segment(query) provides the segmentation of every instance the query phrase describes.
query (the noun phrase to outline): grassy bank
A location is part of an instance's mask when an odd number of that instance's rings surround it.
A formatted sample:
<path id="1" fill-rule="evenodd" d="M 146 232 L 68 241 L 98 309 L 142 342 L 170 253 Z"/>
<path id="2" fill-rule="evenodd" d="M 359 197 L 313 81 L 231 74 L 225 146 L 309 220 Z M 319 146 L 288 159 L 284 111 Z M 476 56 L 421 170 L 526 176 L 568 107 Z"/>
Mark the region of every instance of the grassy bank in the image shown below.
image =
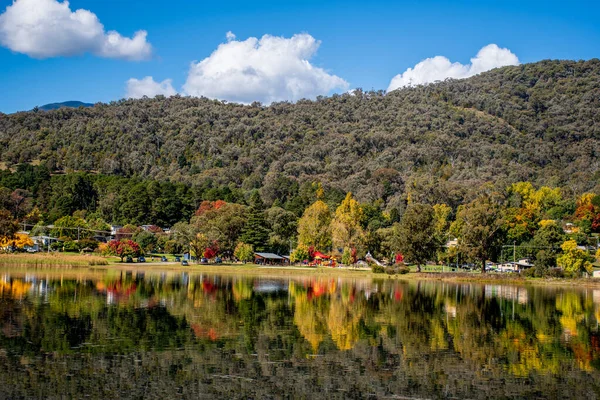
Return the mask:
<path id="1" fill-rule="evenodd" d="M 15 254 L 0 254 L 0 265 L 5 266 L 36 267 L 34 268 L 47 267 L 80 267 L 101 266 L 105 266 L 109 264 L 107 260 L 103 257 L 88 255 L 59 254 L 55 253 L 34 254 L 21 253 Z"/>

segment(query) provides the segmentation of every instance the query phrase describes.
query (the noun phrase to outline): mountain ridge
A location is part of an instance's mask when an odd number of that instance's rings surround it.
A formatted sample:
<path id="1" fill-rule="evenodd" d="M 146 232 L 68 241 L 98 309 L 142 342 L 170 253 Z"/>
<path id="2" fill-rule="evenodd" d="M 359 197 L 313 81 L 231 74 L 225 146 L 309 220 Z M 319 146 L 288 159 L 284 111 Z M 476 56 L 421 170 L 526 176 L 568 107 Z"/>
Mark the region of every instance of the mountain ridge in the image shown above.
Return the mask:
<path id="1" fill-rule="evenodd" d="M 362 201 L 381 200 L 390 207 L 405 202 L 408 196 L 419 201 L 458 204 L 476 188 L 485 183 L 504 184 L 527 180 L 539 185 L 559 186 L 573 192 L 592 190 L 600 185 L 598 158 L 600 154 L 600 60 L 584 61 L 547 61 L 497 69 L 469 78 L 395 90 L 389 93 L 357 90 L 353 93 L 287 103 L 241 105 L 202 98 L 183 97 L 125 100 L 78 109 L 64 108 L 43 113 L 26 112 L 0 116 L 0 161 L 9 164 L 34 161 L 44 163 L 52 170 L 90 170 L 105 174 L 168 180 L 212 187 L 230 186 L 248 191 L 259 189 L 267 204 L 286 197 L 288 191 L 298 189 L 303 183 L 320 181 L 325 186 L 352 192 Z"/>

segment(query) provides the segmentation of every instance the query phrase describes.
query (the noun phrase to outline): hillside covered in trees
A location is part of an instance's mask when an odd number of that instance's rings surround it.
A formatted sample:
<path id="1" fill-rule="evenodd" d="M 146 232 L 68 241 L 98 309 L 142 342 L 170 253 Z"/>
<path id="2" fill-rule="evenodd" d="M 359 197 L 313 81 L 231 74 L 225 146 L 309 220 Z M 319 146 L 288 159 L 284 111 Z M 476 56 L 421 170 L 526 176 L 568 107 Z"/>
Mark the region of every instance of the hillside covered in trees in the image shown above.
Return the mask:
<path id="1" fill-rule="evenodd" d="M 282 204 L 298 195 L 303 184 L 319 181 L 328 190 L 352 192 L 360 202 L 382 201 L 385 209 L 403 208 L 407 197 L 420 202 L 448 204 L 454 208 L 465 200 L 471 190 L 488 181 L 505 187 L 514 182 L 524 181 L 561 188 L 574 196 L 595 189 L 599 183 L 598 158 L 600 151 L 600 60 L 587 61 L 548 61 L 498 69 L 471 78 L 394 91 L 390 93 L 361 91 L 309 101 L 244 106 L 200 98 L 175 97 L 122 101 L 76 109 L 65 108 L 46 112 L 25 112 L 0 116 L 0 161 L 5 168 L 21 163 L 41 163 L 51 172 L 89 171 L 109 175 L 183 183 L 187 186 L 247 193 L 258 188 L 265 205 L 271 205 L 277 198 Z"/>

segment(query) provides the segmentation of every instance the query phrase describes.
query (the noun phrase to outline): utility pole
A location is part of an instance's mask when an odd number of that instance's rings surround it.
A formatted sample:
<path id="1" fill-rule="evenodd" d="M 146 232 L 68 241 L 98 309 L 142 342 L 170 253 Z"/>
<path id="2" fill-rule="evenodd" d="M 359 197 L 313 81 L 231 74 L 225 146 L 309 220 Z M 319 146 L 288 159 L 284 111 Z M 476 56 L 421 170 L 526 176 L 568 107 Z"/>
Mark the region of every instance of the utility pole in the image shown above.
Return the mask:
<path id="1" fill-rule="evenodd" d="M 513 244 L 513 262 L 516 263 L 516 241 L 514 241 Z"/>

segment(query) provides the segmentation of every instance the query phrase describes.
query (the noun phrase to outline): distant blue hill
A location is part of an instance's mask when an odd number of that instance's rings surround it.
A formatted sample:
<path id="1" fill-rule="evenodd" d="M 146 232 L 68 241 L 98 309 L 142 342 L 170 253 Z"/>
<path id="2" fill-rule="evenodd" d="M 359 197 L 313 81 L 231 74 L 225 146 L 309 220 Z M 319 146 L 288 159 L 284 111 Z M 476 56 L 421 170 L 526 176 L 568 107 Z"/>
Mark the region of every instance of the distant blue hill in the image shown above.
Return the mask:
<path id="1" fill-rule="evenodd" d="M 45 111 L 55 110 L 61 108 L 77 108 L 82 106 L 85 107 L 91 107 L 94 105 L 90 103 L 86 103 L 78 101 L 64 101 L 66 102 L 48 104 L 38 107 L 38 110 Z"/>

